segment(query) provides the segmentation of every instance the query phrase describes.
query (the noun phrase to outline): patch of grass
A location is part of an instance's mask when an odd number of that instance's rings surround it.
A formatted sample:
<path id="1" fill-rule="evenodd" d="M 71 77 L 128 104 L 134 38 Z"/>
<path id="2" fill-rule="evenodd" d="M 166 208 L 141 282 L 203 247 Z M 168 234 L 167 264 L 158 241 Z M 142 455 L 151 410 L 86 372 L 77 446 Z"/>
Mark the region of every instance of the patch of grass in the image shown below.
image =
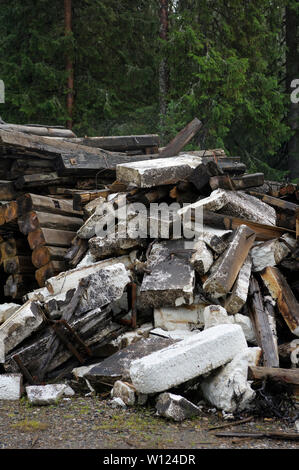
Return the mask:
<path id="1" fill-rule="evenodd" d="M 39 421 L 24 419 L 26 420 L 19 421 L 18 423 L 10 425 L 11 428 L 14 429 L 18 430 L 22 432 L 30 432 L 43 431 L 49 428 L 49 424 L 43 423 Z"/>

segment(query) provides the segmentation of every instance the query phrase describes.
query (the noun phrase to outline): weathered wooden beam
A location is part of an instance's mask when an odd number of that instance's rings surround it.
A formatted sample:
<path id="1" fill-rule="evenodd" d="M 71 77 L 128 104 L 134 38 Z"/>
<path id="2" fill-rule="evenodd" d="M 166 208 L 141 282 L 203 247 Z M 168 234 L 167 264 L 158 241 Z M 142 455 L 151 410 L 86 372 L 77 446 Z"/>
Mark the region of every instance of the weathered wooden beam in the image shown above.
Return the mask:
<path id="1" fill-rule="evenodd" d="M 20 132 L 27 134 L 31 134 L 39 136 L 57 137 L 64 138 L 75 138 L 76 136 L 71 130 L 63 128 L 57 127 L 46 126 L 36 125 L 24 125 L 10 124 L 6 123 L 4 124 L 0 124 L 0 130 Z"/>
<path id="2" fill-rule="evenodd" d="M 279 367 L 279 359 L 276 342 L 272 331 L 270 318 L 268 313 L 265 308 L 262 295 L 257 281 L 252 275 L 249 290 L 249 310 L 251 319 L 255 330 L 257 341 L 263 352 L 263 360 L 265 367 Z"/>
<path id="3" fill-rule="evenodd" d="M 75 193 L 73 196 L 73 207 L 74 211 L 78 211 L 82 210 L 82 206 L 100 197 L 105 198 L 105 200 L 110 193 L 110 189 L 105 189 L 103 190 L 95 190 L 84 192 L 85 191 Z"/>
<path id="4" fill-rule="evenodd" d="M 47 186 L 50 184 L 52 185 L 65 184 L 70 184 L 73 182 L 72 178 L 64 176 L 59 176 L 55 171 L 50 173 L 43 173 L 24 175 L 19 177 L 14 183 L 16 188 L 20 189 L 27 188 L 25 189 Z"/>
<path id="5" fill-rule="evenodd" d="M 249 366 L 248 371 L 248 380 L 263 380 L 272 379 L 288 384 L 295 385 L 299 385 L 299 369 L 285 369 L 276 367 L 270 368 L 272 367 L 265 367 Z"/>
<path id="6" fill-rule="evenodd" d="M 83 219 L 76 217 L 68 217 L 65 215 L 55 214 L 35 211 L 31 211 L 23 216 L 18 218 L 18 223 L 20 231 L 25 235 L 36 230 L 40 228 L 46 228 L 51 229 L 72 231 L 76 231 L 80 228 L 83 223 Z"/>
<path id="7" fill-rule="evenodd" d="M 274 238 L 278 238 L 282 235 L 287 232 L 294 235 L 294 231 L 287 229 L 275 226 L 254 222 L 244 219 L 221 214 L 212 212 L 205 209 L 203 211 L 203 224 L 209 226 L 221 229 L 228 230 L 236 229 L 241 225 L 246 225 L 250 228 L 256 232 L 256 240 L 270 240 Z M 191 219 L 194 220 L 194 216 L 191 216 Z"/>
<path id="8" fill-rule="evenodd" d="M 11 181 L 0 180 L 0 200 L 6 201 L 10 201 L 15 200 L 18 194 L 13 182 Z"/>
<path id="9" fill-rule="evenodd" d="M 125 152 L 129 150 L 137 150 L 144 149 L 147 147 L 156 147 L 160 145 L 159 138 L 158 134 L 150 134 L 148 135 L 141 135 L 119 136 L 88 137 L 81 138 L 69 139 L 69 141 L 75 143 L 90 147 L 93 147 L 111 151 L 116 151 Z"/>
<path id="10" fill-rule="evenodd" d="M 210 187 L 214 190 L 218 188 L 233 190 L 243 190 L 247 188 L 252 187 L 260 186 L 264 184 L 264 173 L 255 173 L 253 174 L 249 174 L 237 177 L 231 177 L 228 175 L 216 176 L 212 176 L 209 181 Z"/>
<path id="11" fill-rule="evenodd" d="M 25 194 L 17 199 L 18 211 L 18 216 L 21 217 L 26 213 L 32 211 L 36 211 L 79 217 L 83 216 L 81 210 L 77 210 L 73 208 L 72 200 L 57 199 L 50 197 L 32 194 Z"/>
<path id="12" fill-rule="evenodd" d="M 196 134 L 202 126 L 202 122 L 198 119 L 194 118 L 187 126 L 178 133 L 175 137 L 160 153 L 160 157 L 163 158 L 176 156 L 184 147 Z"/>
<path id="13" fill-rule="evenodd" d="M 56 246 L 65 247 L 69 247 L 73 238 L 76 236 L 76 232 L 43 228 L 41 228 L 29 233 L 27 238 L 30 247 L 33 251 L 37 246 L 44 245 Z"/>
<path id="14" fill-rule="evenodd" d="M 61 247 L 45 246 L 39 246 L 33 250 L 32 255 L 32 263 L 36 268 L 40 268 L 45 265 L 53 261 L 65 261 L 65 256 L 69 249 Z"/>
<path id="15" fill-rule="evenodd" d="M 9 274 L 26 273 L 33 273 L 34 271 L 34 267 L 32 263 L 31 256 L 22 256 L 18 255 L 20 256 L 16 256 L 3 260 L 3 268 L 5 272 Z"/>
<path id="16" fill-rule="evenodd" d="M 265 194 L 259 193 L 255 191 L 247 191 L 248 193 L 249 194 L 260 199 L 264 202 L 278 209 L 288 210 L 289 211 L 295 214 L 297 209 L 299 209 L 298 205 L 288 201 L 287 200 L 275 197 Z"/>
<path id="17" fill-rule="evenodd" d="M 237 230 L 226 251 L 220 256 L 219 261 L 218 269 L 210 275 L 203 285 L 203 290 L 216 298 L 223 296 L 230 292 L 233 285 L 238 275 L 240 270 L 248 255 L 249 251 L 253 244 L 255 239 L 255 232 L 245 225 L 241 225 Z"/>
<path id="18" fill-rule="evenodd" d="M 66 263 L 63 261 L 50 261 L 50 262 L 36 270 L 35 274 L 35 278 L 39 286 L 40 287 L 44 287 L 45 285 L 46 280 L 58 274 L 66 269 Z"/>
<path id="19" fill-rule="evenodd" d="M 294 335 L 299 336 L 299 304 L 287 282 L 285 278 L 276 267 L 268 267 L 260 274 L 273 299 L 276 300 L 278 309 L 284 319 L 290 330 Z"/>
<path id="20" fill-rule="evenodd" d="M 5 223 L 9 223 L 17 220 L 17 215 L 18 217 L 17 210 L 17 203 L 16 201 L 12 201 L 5 205 L 4 214 L 5 219 Z"/>

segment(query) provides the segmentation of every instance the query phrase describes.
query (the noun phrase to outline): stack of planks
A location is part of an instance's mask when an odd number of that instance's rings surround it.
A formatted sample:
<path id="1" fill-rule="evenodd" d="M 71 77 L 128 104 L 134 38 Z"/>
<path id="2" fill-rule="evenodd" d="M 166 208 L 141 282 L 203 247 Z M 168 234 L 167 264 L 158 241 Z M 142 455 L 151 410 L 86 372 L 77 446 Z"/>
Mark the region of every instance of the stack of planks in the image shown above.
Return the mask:
<path id="1" fill-rule="evenodd" d="M 20 232 L 27 237 L 29 247 L 32 251 L 32 266 L 36 267 L 35 277 L 37 282 L 40 287 L 44 286 L 45 280 L 66 269 L 67 265 L 64 259 L 66 252 L 75 236 L 77 231 L 83 223 L 82 212 L 73 210 L 72 201 L 61 199 L 56 199 L 44 196 L 30 194 L 26 194 L 17 199 L 18 213 L 18 224 Z"/>

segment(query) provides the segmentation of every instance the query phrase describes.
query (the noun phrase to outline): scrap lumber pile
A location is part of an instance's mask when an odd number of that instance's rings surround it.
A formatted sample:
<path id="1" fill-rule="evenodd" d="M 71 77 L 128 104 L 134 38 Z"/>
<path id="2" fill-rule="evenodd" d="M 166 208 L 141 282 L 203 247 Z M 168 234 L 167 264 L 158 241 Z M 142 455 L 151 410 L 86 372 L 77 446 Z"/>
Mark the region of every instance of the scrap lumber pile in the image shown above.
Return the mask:
<path id="1" fill-rule="evenodd" d="M 1 259 L 4 272 L 14 277 L 5 283 L 5 302 L 0 307 L 0 398 L 19 397 L 23 380 L 30 403 L 49 404 L 67 392 L 65 380 L 77 390 L 85 389 L 95 392 L 111 389 L 112 406 L 155 403 L 158 415 L 179 421 L 200 413 L 199 403 L 203 400 L 226 413 L 238 413 L 254 408 L 262 385 L 264 392 L 273 382 L 282 384 L 294 397 L 298 393 L 299 377 L 299 224 L 298 187 L 264 180 L 263 173 L 248 174 L 239 157 L 227 157 L 222 149 L 182 151 L 202 125 L 196 118 L 164 148 L 159 150 L 157 136 L 123 137 L 127 145 L 119 138 L 51 138 L 0 129 L 0 139 L 4 161 L 41 160 L 57 165 L 57 177 L 40 186 L 28 186 L 29 181 L 7 180 L 5 185 L 22 192 L 11 196 L 11 205 L 5 207 L 2 226 Z M 18 304 L 8 303 L 8 296 L 18 299 Z M 20 293 L 17 297 L 11 294 L 16 286 Z M 33 278 L 38 285 L 32 288 Z M 188 399 L 191 389 L 193 400 Z"/>

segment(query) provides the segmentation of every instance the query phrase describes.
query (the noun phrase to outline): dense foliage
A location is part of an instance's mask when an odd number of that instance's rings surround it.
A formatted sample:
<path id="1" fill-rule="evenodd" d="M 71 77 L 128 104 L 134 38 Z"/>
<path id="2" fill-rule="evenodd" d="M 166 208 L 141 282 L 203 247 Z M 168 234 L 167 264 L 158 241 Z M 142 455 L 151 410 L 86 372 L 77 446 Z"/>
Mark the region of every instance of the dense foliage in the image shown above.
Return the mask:
<path id="1" fill-rule="evenodd" d="M 159 39 L 159 0 L 73 0 L 73 33 L 68 38 L 64 37 L 64 10 L 62 1 L 1 0 L 0 17 L 0 77 L 6 84 L 6 103 L 1 105 L 0 114 L 8 122 L 26 123 L 64 124 L 67 118 L 65 57 L 71 55 L 74 65 L 75 90 L 74 129 L 78 135 L 99 135 L 161 132 L 168 141 L 175 132 L 196 116 L 205 123 L 194 145 L 204 148 L 224 147 L 231 155 L 241 155 L 252 170 L 263 170 L 270 178 L 281 177 L 286 168 L 286 145 L 291 136 L 287 118 L 291 92 L 286 87 L 285 78 L 286 72 L 285 9 L 288 5 L 298 12 L 299 2 L 294 0 L 183 0 L 169 1 L 169 37 L 164 42 Z M 159 64 L 163 56 L 167 59 L 169 71 L 168 109 L 164 121 L 159 120 Z"/>

